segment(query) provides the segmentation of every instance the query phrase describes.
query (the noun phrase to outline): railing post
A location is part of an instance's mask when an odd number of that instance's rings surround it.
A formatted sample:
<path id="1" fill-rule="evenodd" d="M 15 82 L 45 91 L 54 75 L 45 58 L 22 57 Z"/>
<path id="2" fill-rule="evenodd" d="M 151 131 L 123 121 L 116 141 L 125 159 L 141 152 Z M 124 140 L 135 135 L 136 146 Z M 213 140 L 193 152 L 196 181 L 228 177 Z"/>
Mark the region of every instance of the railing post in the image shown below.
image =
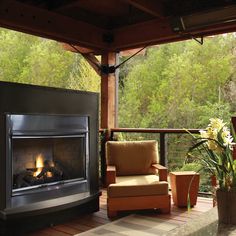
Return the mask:
<path id="1" fill-rule="evenodd" d="M 112 141 L 113 141 L 114 135 L 114 133 L 111 129 L 109 136 L 109 140 Z"/>
<path id="2" fill-rule="evenodd" d="M 168 134 L 164 133 L 160 133 L 160 164 L 167 167 L 167 142 L 166 135 Z"/>

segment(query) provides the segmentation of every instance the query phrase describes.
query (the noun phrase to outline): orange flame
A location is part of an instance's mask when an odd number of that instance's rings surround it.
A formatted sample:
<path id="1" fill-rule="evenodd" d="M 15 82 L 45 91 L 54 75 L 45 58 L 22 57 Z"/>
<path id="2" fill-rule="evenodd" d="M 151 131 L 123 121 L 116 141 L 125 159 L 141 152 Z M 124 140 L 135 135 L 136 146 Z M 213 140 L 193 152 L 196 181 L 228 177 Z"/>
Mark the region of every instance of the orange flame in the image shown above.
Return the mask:
<path id="1" fill-rule="evenodd" d="M 43 163 L 43 159 L 44 159 L 42 154 L 39 154 L 36 158 L 36 166 L 37 170 L 34 174 L 35 178 L 39 173 L 40 175 L 40 171 L 41 172 L 44 165 Z"/>
<path id="2" fill-rule="evenodd" d="M 51 172 L 48 172 L 46 173 L 48 178 L 52 177 L 53 176 Z"/>

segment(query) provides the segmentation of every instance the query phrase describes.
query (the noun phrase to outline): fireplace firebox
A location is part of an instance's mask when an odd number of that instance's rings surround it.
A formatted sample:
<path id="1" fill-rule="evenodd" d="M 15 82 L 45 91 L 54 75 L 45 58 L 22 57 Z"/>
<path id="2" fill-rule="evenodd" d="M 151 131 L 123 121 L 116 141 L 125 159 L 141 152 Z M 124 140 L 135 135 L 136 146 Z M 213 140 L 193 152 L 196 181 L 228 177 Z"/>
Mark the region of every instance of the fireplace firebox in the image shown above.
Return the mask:
<path id="1" fill-rule="evenodd" d="M 43 191 L 49 187 L 51 188 L 63 185 L 83 182 L 87 180 L 88 165 L 89 161 L 88 144 L 88 117 L 74 116 L 73 117 L 54 115 L 34 115 L 12 114 L 7 114 L 8 138 L 8 147 L 11 158 L 12 168 L 12 196 L 22 194 L 33 193 L 36 191 Z"/>
<path id="2" fill-rule="evenodd" d="M 19 235 L 36 228 L 61 222 L 76 215 L 86 212 L 93 212 L 99 210 L 99 203 L 98 144 L 98 94 L 94 93 L 27 85 L 4 82 L 0 82 L 0 196 L 0 235 Z"/>

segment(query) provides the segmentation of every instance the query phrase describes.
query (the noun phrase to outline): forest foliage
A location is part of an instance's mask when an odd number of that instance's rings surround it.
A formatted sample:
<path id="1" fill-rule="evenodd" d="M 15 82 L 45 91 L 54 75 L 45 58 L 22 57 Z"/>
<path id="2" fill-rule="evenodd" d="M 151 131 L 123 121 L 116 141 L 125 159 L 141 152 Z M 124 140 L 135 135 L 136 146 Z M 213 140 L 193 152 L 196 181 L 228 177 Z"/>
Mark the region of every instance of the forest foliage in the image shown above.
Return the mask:
<path id="1" fill-rule="evenodd" d="M 124 69 L 121 79 L 120 94 L 119 121 L 120 127 L 144 127 L 167 128 L 200 128 L 205 127 L 211 117 L 217 117 L 222 118 L 226 121 L 230 121 L 230 116 L 235 113 L 236 107 L 236 92 L 235 88 L 236 82 L 236 38 L 234 34 L 228 34 L 205 39 L 203 45 L 198 44 L 195 40 L 163 45 L 148 49 L 145 56 L 141 56 L 129 62 Z"/>
<path id="2" fill-rule="evenodd" d="M 64 50 L 61 43 L 33 36 L 25 34 L 4 29 L 0 29 L 0 80 L 5 81 L 30 84 L 81 90 L 99 92 L 100 88 L 100 78 L 80 54 L 74 53 Z"/>

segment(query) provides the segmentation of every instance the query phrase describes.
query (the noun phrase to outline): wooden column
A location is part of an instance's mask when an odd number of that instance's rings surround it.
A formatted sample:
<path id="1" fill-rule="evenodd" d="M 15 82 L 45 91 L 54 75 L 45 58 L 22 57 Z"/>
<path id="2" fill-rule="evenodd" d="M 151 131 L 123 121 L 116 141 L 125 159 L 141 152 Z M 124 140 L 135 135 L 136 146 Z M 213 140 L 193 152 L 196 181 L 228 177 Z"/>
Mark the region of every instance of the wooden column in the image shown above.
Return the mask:
<path id="1" fill-rule="evenodd" d="M 111 73 L 107 74 L 102 73 L 101 76 L 101 128 L 109 129 L 111 128 L 115 128 L 116 126 L 116 115 L 117 117 L 116 110 L 116 77 L 115 73 Z M 102 54 L 101 63 L 106 66 L 114 66 L 116 63 L 116 53 L 111 52 L 113 53 L 108 53 Z"/>
<path id="2" fill-rule="evenodd" d="M 117 108 L 116 110 L 117 102 L 117 97 L 116 95 L 118 83 L 117 82 L 118 77 L 118 73 L 117 71 L 114 73 L 101 73 L 101 114 L 100 118 L 101 122 L 100 126 L 102 129 L 106 129 L 105 133 L 102 135 L 104 136 L 102 140 L 101 149 L 101 180 L 105 187 L 106 181 L 106 167 L 105 148 L 105 144 L 110 138 L 110 132 L 109 130 L 116 127 L 117 118 Z M 105 53 L 107 54 L 102 54 L 101 59 L 101 65 L 104 66 L 113 66 L 117 64 L 117 58 L 118 58 L 116 53 Z"/>

